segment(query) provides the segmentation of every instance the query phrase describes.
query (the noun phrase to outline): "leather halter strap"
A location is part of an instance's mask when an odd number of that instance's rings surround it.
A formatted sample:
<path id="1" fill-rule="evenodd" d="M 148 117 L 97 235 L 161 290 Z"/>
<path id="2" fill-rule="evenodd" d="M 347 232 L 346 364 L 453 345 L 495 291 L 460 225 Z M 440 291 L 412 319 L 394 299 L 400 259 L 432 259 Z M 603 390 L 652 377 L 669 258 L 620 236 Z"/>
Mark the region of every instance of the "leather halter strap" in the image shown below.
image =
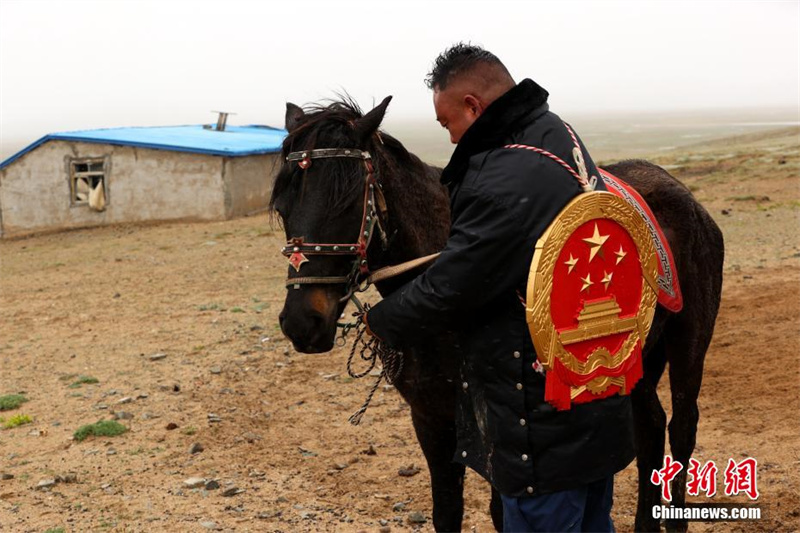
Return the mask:
<path id="1" fill-rule="evenodd" d="M 371 159 L 369 152 L 357 149 L 331 148 L 326 148 L 322 149 L 317 149 L 302 151 L 292 152 L 287 155 L 286 161 L 300 161 L 308 159 L 331 158 L 336 157 L 355 158 L 367 160 Z"/>

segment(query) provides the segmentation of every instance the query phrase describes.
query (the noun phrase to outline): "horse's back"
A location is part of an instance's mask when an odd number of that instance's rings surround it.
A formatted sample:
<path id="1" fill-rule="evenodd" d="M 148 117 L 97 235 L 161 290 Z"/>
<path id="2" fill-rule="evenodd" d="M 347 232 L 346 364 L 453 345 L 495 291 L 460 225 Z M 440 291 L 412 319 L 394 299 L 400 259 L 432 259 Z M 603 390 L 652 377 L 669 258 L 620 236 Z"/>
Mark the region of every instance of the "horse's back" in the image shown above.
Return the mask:
<path id="1" fill-rule="evenodd" d="M 698 254 L 704 254 L 703 262 L 710 272 L 719 271 L 720 277 L 724 252 L 722 232 L 709 214 L 695 198 L 687 187 L 659 166 L 643 160 L 628 160 L 604 167 L 609 172 L 629 184 L 641 194 L 654 214 L 669 240 L 679 271 L 688 269 L 687 261 L 694 262 L 698 259 Z"/>
<path id="2" fill-rule="evenodd" d="M 609 172 L 629 184 L 641 194 L 661 226 L 668 241 L 675 261 L 684 304 L 683 310 L 677 315 L 659 307 L 645 351 L 649 352 L 664 331 L 669 329 L 673 335 L 700 340 L 703 345 L 710 337 L 714 327 L 721 297 L 724 248 L 722 232 L 706 210 L 694 197 L 688 188 L 662 168 L 644 160 L 630 160 L 603 167 Z"/>

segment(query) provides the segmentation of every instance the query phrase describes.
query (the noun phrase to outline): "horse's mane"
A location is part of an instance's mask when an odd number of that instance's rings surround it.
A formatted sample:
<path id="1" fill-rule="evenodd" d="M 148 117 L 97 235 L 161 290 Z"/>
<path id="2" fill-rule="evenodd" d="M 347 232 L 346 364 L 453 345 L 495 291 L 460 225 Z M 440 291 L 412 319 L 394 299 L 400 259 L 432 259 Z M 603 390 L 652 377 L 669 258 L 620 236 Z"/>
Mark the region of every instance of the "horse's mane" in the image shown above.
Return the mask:
<path id="1" fill-rule="evenodd" d="M 297 127 L 292 130 L 284 140 L 282 147 L 283 158 L 291 152 L 319 148 L 356 148 L 369 151 L 380 181 L 385 187 L 399 177 L 407 184 L 413 184 L 416 176 L 426 176 L 426 167 L 418 157 L 412 154 L 395 138 L 379 130 L 365 142 L 357 140 L 353 123 L 365 115 L 357 104 L 349 95 L 339 95 L 337 100 L 328 101 L 327 105 L 313 104 L 305 107 L 305 113 Z M 331 178 L 331 186 L 327 188 L 329 195 L 327 202 L 333 216 L 360 197 L 360 192 L 363 188 L 365 173 L 364 167 L 352 159 L 337 159 L 313 160 L 313 165 L 324 164 L 327 176 Z M 302 193 L 303 171 L 298 168 L 297 163 L 284 163 L 275 179 L 268 209 L 274 213 L 277 197 L 295 187 L 298 195 Z"/>

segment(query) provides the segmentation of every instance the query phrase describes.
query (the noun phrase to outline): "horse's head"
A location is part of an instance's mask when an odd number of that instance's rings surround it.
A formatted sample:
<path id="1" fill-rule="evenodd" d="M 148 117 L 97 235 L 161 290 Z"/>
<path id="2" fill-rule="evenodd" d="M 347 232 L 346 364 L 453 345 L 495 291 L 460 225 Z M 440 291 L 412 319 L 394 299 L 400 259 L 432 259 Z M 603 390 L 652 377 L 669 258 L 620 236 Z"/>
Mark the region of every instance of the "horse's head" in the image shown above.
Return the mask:
<path id="1" fill-rule="evenodd" d="M 379 232 L 376 199 L 381 193 L 375 179 L 371 154 L 374 150 L 378 130 L 391 97 L 387 97 L 382 103 L 364 116 L 353 102 L 336 102 L 326 107 L 315 107 L 307 112 L 293 104 L 287 102 L 286 123 L 288 135 L 283 144 L 283 164 L 276 178 L 270 203 L 270 208 L 281 217 L 288 244 L 283 250 L 290 262 L 285 305 L 279 316 L 281 328 L 299 352 L 316 353 L 329 351 L 334 345 L 337 320 L 346 306 L 348 293 L 367 271 L 366 252 L 373 240 L 372 236 Z"/>

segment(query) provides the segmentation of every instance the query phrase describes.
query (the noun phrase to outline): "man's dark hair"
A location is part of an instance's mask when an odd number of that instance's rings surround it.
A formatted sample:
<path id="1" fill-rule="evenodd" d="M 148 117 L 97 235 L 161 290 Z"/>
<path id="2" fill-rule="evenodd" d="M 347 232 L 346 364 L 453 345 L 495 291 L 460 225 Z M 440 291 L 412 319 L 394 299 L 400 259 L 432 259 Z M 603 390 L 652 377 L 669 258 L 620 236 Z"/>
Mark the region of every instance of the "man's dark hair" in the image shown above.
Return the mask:
<path id="1" fill-rule="evenodd" d="M 501 69 L 510 79 L 510 75 L 504 65 L 495 55 L 479 46 L 466 43 L 457 43 L 444 51 L 435 59 L 432 71 L 426 75 L 425 82 L 429 89 L 445 90 L 450 82 L 461 74 L 467 72 L 480 65 L 486 65 Z"/>

